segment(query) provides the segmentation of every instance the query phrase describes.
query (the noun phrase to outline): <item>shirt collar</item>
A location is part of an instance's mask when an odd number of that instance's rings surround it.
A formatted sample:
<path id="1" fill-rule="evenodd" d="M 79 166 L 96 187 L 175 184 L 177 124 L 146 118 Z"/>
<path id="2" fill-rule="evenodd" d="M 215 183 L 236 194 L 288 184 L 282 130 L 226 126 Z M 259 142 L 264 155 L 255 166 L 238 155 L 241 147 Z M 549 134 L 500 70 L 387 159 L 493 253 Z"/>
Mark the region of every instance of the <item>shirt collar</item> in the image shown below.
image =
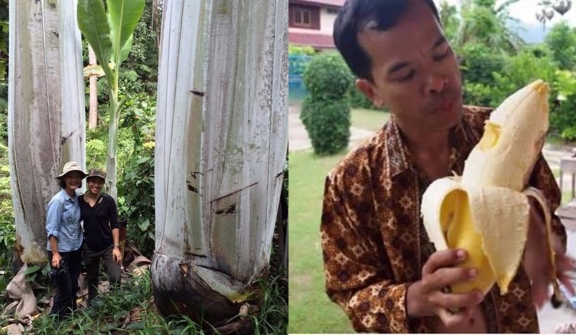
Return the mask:
<path id="1" fill-rule="evenodd" d="M 60 192 L 62 196 L 66 201 L 70 201 L 70 200 L 74 202 L 77 196 L 77 194 L 75 191 L 75 196 L 73 197 L 69 196 L 67 192 L 63 189 L 62 188 Z"/>
<path id="2" fill-rule="evenodd" d="M 395 116 L 391 115 L 390 119 L 385 128 L 385 139 L 387 155 L 389 157 L 388 164 L 389 173 L 392 178 L 400 174 L 406 170 L 412 168 L 412 164 L 406 142 L 402 135 Z M 450 150 L 450 166 L 453 170 L 455 164 L 462 158 L 463 152 L 469 152 L 468 147 L 472 142 L 472 136 L 465 131 L 466 127 L 466 108 L 464 108 L 462 116 L 459 123 L 450 130 L 449 140 Z"/>
<path id="3" fill-rule="evenodd" d="M 391 177 L 394 177 L 410 167 L 410 164 L 408 160 L 408 151 L 399 129 L 395 116 L 391 115 L 390 119 L 386 126 L 385 133 L 386 133 L 385 140 L 389 166 L 388 169 Z"/>

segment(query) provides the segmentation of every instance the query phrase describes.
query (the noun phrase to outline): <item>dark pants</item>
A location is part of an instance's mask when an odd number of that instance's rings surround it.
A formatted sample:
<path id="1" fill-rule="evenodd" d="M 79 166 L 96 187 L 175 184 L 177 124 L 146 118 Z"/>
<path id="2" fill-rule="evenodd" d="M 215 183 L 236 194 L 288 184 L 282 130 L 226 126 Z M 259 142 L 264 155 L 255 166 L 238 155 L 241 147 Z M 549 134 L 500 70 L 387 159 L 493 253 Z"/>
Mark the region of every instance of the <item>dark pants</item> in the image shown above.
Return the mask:
<path id="1" fill-rule="evenodd" d="M 114 262 L 112 253 L 114 246 L 112 245 L 109 247 L 102 250 L 93 250 L 84 243 L 83 252 L 84 261 L 86 269 L 88 285 L 88 303 L 90 304 L 92 301 L 98 294 L 99 273 L 100 267 L 100 260 L 103 260 L 107 270 L 111 287 L 120 285 L 120 280 L 121 270 L 120 265 Z"/>
<path id="2" fill-rule="evenodd" d="M 68 252 L 59 252 L 62 259 L 60 269 L 66 268 L 65 273 L 60 274 L 55 279 L 57 290 L 53 300 L 53 305 L 50 314 L 55 314 L 62 316 L 69 314 L 72 311 L 76 310 L 76 297 L 79 287 L 78 280 L 81 269 L 81 263 L 82 257 L 80 248 L 79 250 Z M 52 252 L 48 250 L 48 254 L 50 265 L 52 258 Z"/>

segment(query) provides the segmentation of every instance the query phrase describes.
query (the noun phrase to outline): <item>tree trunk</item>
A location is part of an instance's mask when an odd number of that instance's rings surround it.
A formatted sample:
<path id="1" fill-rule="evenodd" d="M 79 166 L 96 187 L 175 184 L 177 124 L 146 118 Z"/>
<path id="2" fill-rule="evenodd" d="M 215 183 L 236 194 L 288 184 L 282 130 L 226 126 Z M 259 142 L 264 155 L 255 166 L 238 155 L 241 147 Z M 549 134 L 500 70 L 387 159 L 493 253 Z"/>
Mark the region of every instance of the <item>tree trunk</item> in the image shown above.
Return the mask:
<path id="1" fill-rule="evenodd" d="M 84 96 L 82 70 L 80 33 L 76 26 L 76 0 L 61 0 L 56 7 L 56 1 L 30 1 L 10 0 L 9 89 L 8 134 L 11 183 L 15 215 L 18 253 L 26 264 L 46 262 L 45 206 L 59 188 L 55 179 L 65 162 L 73 160 L 84 166 Z"/>
<path id="2" fill-rule="evenodd" d="M 162 50 L 159 68 L 155 163 L 156 241 L 152 267 L 154 298 L 160 309 L 167 314 L 182 313 L 197 321 L 205 321 L 216 327 L 222 326 L 231 318 L 239 314 L 240 308 L 255 291 L 255 280 L 266 277 L 282 182 L 287 136 L 287 0 L 263 1 L 252 0 L 236 1 L 221 0 L 207 1 L 174 0 L 166 3 L 163 14 Z"/>
<path id="3" fill-rule="evenodd" d="M 98 77 L 94 75 L 89 77 L 89 117 L 88 128 L 92 129 L 96 128 L 97 124 L 97 119 L 98 113 L 97 109 L 98 107 L 97 84 Z M 89 56 L 89 65 L 96 65 L 97 63 L 96 57 L 92 48 L 89 44 L 88 46 Z"/>

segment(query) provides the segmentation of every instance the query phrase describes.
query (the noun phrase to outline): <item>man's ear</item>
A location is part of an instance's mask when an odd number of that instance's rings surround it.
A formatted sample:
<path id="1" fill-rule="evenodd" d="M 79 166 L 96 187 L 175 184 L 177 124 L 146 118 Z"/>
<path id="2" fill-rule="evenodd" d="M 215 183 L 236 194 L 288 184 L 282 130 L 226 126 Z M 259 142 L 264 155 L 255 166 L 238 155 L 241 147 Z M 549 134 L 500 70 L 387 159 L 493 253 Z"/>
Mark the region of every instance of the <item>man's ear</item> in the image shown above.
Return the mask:
<path id="1" fill-rule="evenodd" d="M 366 98 L 370 100 L 376 108 L 380 108 L 384 105 L 384 101 L 382 99 L 377 93 L 375 90 L 374 85 L 367 80 L 365 79 L 357 79 L 355 83 L 356 84 L 356 88 L 362 92 L 366 97 Z"/>

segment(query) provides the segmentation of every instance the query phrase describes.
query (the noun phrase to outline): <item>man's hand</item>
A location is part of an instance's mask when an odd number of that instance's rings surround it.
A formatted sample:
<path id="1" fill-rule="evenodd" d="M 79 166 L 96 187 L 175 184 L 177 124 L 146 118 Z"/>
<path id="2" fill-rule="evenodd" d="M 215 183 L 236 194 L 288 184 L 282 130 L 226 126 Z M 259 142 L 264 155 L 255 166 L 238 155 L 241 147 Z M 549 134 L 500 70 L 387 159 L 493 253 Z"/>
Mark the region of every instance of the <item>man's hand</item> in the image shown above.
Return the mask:
<path id="1" fill-rule="evenodd" d="M 539 210 L 539 206 L 535 201 L 531 201 L 530 219 L 528 236 L 524 254 L 524 269 L 532 284 L 532 292 L 534 304 L 540 309 L 550 298 L 549 288 L 552 283 L 552 266 L 546 234 L 546 224 Z M 570 280 L 569 272 L 576 271 L 576 260 L 566 255 L 565 250 L 561 244 L 558 236 L 553 234 L 551 243 L 555 253 L 556 271 L 556 276 L 560 282 L 566 287 L 571 294 L 575 294 L 575 290 Z"/>
<path id="2" fill-rule="evenodd" d="M 456 283 L 471 280 L 477 276 L 477 269 L 461 268 L 456 268 L 455 265 L 463 261 L 466 257 L 466 251 L 450 249 L 437 252 L 431 255 L 422 270 L 422 280 L 415 283 L 409 286 L 407 294 L 407 311 L 409 316 L 414 317 L 421 317 L 437 315 L 445 326 L 450 327 L 468 322 L 471 316 L 473 307 L 481 303 L 484 297 L 481 291 L 476 291 L 460 294 L 448 293 L 441 291 L 445 288 Z M 450 310 L 458 310 L 457 314 L 450 312 Z"/>

